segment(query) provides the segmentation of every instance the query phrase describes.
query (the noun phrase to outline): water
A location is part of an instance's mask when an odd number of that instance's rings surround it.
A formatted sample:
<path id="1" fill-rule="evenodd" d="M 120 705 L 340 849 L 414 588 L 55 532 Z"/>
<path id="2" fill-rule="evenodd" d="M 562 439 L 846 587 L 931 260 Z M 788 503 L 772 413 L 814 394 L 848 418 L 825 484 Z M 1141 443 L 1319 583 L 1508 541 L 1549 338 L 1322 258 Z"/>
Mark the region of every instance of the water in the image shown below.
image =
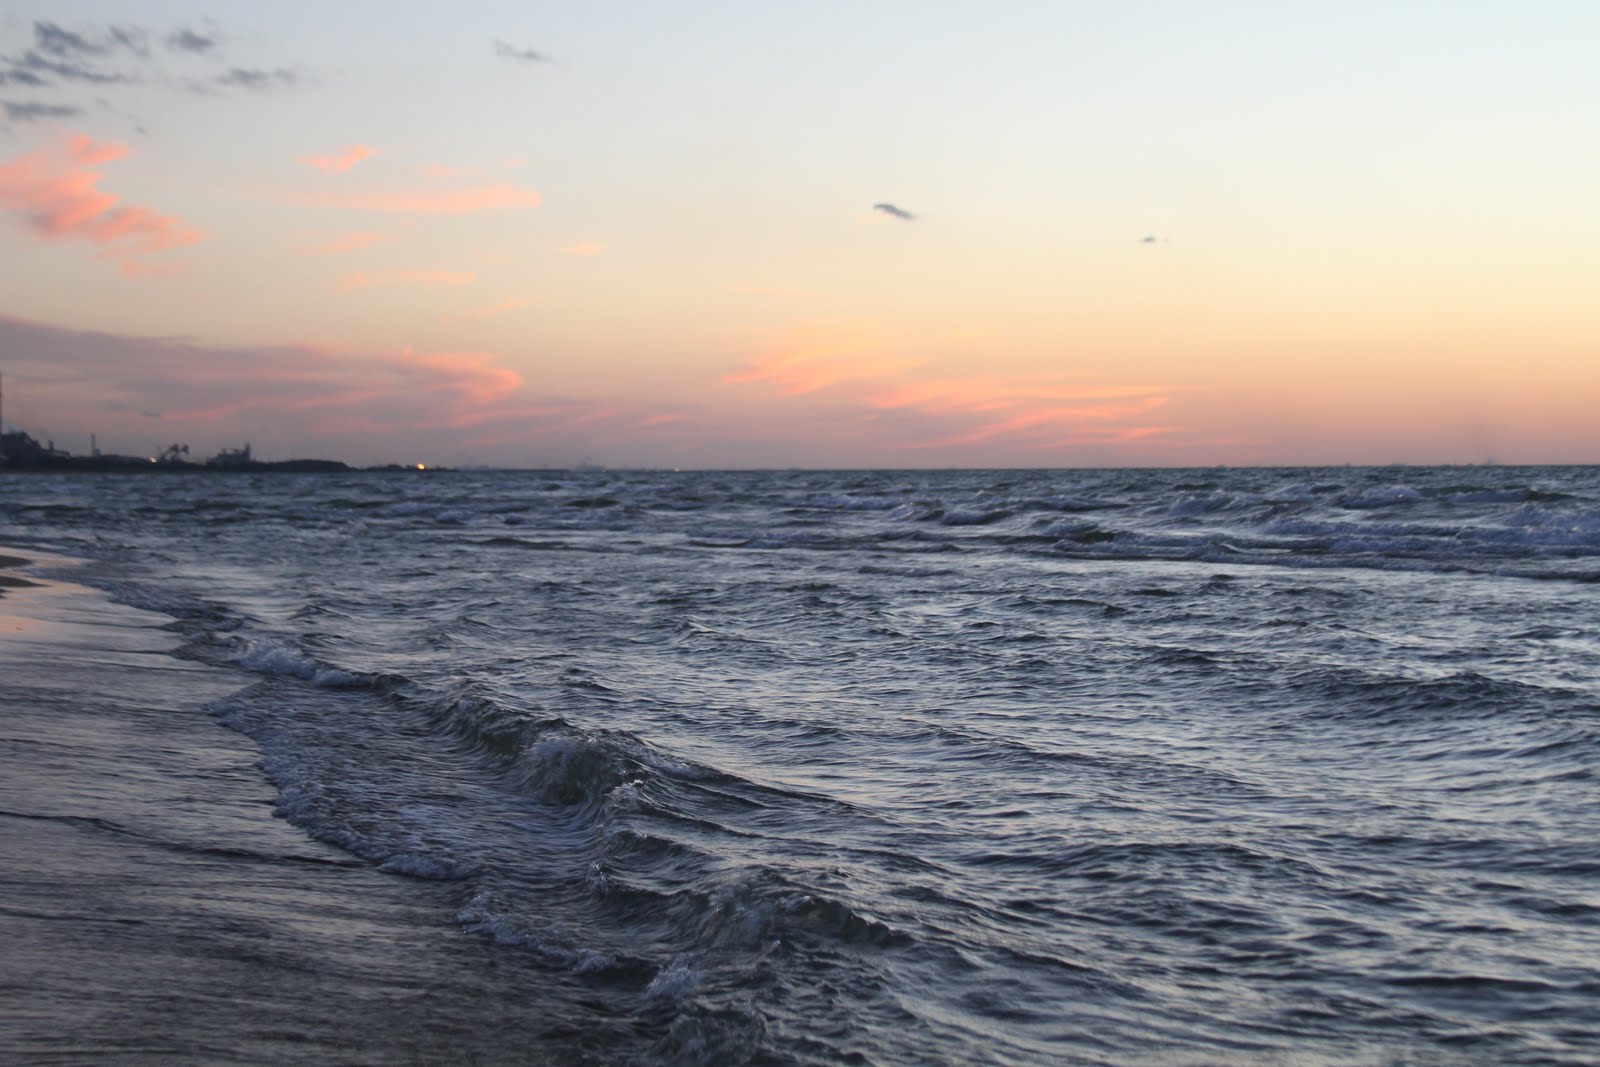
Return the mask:
<path id="1" fill-rule="evenodd" d="M 175 617 L 183 657 L 236 677 L 202 712 L 254 740 L 279 813 L 302 840 L 365 868 L 467 948 L 439 947 L 431 1012 L 470 1016 L 492 968 L 501 995 L 547 998 L 562 1024 L 472 1038 L 480 1061 L 752 1063 L 1593 1062 L 1600 1057 L 1600 586 L 1600 468 L 1349 468 L 1313 470 L 44 476 L 0 478 L 0 543 L 91 560 L 81 577 L 126 603 Z"/>

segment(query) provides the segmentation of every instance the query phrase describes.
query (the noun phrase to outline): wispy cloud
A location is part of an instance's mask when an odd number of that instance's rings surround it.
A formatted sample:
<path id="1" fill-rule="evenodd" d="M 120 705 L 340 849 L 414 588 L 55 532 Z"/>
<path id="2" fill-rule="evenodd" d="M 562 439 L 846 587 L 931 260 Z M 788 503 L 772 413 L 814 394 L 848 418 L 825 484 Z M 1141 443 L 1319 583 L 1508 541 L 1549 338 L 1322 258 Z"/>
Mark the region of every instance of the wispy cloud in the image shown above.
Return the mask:
<path id="1" fill-rule="evenodd" d="M 356 144 L 348 147 L 338 154 L 296 157 L 298 162 L 326 173 L 345 173 L 364 160 L 376 155 L 376 150 L 363 144 Z"/>
<path id="2" fill-rule="evenodd" d="M 174 216 L 159 214 L 141 206 L 120 203 L 120 197 L 97 188 L 104 175 L 97 167 L 127 157 L 132 150 L 124 144 L 95 141 L 80 135 L 0 165 L 0 208 L 17 214 L 30 231 L 47 240 L 84 240 L 102 247 L 102 256 L 128 264 L 133 258 L 194 244 L 203 236 Z"/>
<path id="3" fill-rule="evenodd" d="M 305 81 L 305 75 L 295 70 L 281 67 L 269 69 L 233 67 L 213 79 L 214 84 L 225 87 L 242 89 L 254 92 L 268 91 L 273 89 L 293 87 Z"/>
<path id="4" fill-rule="evenodd" d="M 71 118 L 82 114 L 82 109 L 74 106 L 51 104 L 34 101 L 12 102 L 3 102 L 4 113 L 9 121 L 29 123 L 41 120 Z"/>
<path id="5" fill-rule="evenodd" d="M 307 434 L 328 433 L 327 448 L 367 451 L 370 432 L 387 432 L 395 442 L 413 442 L 421 432 L 481 421 L 521 407 L 522 377 L 485 352 L 354 351 L 314 345 L 220 346 L 173 338 L 147 338 L 62 329 L 0 315 L 0 350 L 19 354 L 6 367 L 7 385 L 25 381 L 29 407 L 45 424 L 81 421 L 143 440 L 151 432 L 145 412 L 160 412 L 165 435 L 205 436 L 224 443 L 265 430 L 282 435 L 279 447 L 302 447 Z"/>
<path id="6" fill-rule="evenodd" d="M 918 365 L 918 360 L 887 350 L 875 330 L 862 324 L 846 323 L 798 329 L 787 333 L 755 354 L 745 369 L 724 376 L 724 382 L 763 384 L 786 396 L 804 395 L 851 381 L 889 379 Z"/>
<path id="7" fill-rule="evenodd" d="M 449 462 L 472 455 L 507 463 L 574 462 L 586 454 L 661 456 L 663 442 L 679 453 L 700 431 L 682 402 L 626 402 L 614 398 L 539 395 L 495 353 L 481 351 L 365 350 L 318 344 L 224 346 L 182 338 L 139 337 L 66 329 L 0 316 L 0 352 L 7 352 L 6 383 L 21 402 L 6 413 L 35 434 L 51 433 L 63 447 L 85 448 L 92 428 L 111 451 L 159 448 L 174 440 L 189 443 L 195 456 L 250 440 L 261 458 L 316 455 L 358 462 L 425 459 Z"/>
<path id="8" fill-rule="evenodd" d="M 0 85 L 17 85 L 32 88 L 46 88 L 50 86 L 50 82 L 33 71 L 18 67 L 0 71 Z"/>
<path id="9" fill-rule="evenodd" d="M 756 353 L 744 369 L 725 376 L 725 383 L 755 385 L 796 404 L 828 405 L 831 410 L 853 410 L 860 421 L 894 426 L 894 447 L 928 449 L 970 448 L 991 443 L 1028 448 L 1133 440 L 1173 430 L 1147 424 L 1148 417 L 1167 403 L 1170 389 L 1144 384 L 1044 381 L 996 376 L 957 376 L 939 372 L 936 364 L 907 353 L 911 346 L 889 344 L 869 323 L 828 323 L 788 333 Z"/>
<path id="10" fill-rule="evenodd" d="M 182 26 L 165 32 L 132 25 L 108 25 L 70 29 L 47 19 L 33 22 L 31 44 L 19 52 L 0 56 L 0 85 L 26 86 L 34 90 L 85 85 L 105 86 L 134 85 L 216 95 L 229 89 L 257 92 L 295 87 L 308 81 L 307 73 L 297 68 L 231 66 L 209 74 L 163 71 L 161 57 L 220 64 L 222 35 L 217 29 Z M 152 40 L 165 47 L 152 51 Z"/>
<path id="11" fill-rule="evenodd" d="M 535 50 L 513 45 L 503 40 L 497 39 L 493 42 L 494 54 L 499 57 L 519 62 L 529 63 L 550 62 L 550 57 Z"/>
<path id="12" fill-rule="evenodd" d="M 891 203 L 885 202 L 873 204 L 873 210 L 880 213 L 905 221 L 911 221 L 917 219 L 914 214 Z"/>
<path id="13" fill-rule="evenodd" d="M 486 185 L 444 190 L 433 189 L 351 193 L 323 192 L 297 194 L 290 197 L 294 201 L 313 206 L 387 213 L 427 215 L 460 215 L 491 211 L 535 207 L 540 201 L 539 193 L 504 182 Z"/>
<path id="14" fill-rule="evenodd" d="M 429 355 L 415 355 L 408 352 L 409 371 L 421 377 L 436 388 L 452 390 L 474 407 L 484 408 L 497 403 L 520 387 L 523 379 L 516 372 L 507 368 L 493 366 L 494 356 L 482 353 L 445 353 Z"/>
<path id="15" fill-rule="evenodd" d="M 565 254 L 581 257 L 590 257 L 599 255 L 604 251 L 605 245 L 593 242 L 584 242 L 567 246 L 562 249 Z"/>
<path id="16" fill-rule="evenodd" d="M 138 58 L 148 58 L 147 34 L 137 27 L 113 26 L 92 32 L 78 33 L 46 19 L 33 22 L 33 45 L 20 54 L 0 57 L 0 81 L 40 88 L 50 86 L 57 80 L 70 83 L 111 84 L 137 81 L 136 75 L 98 65 L 105 60 L 114 60 L 117 53 L 126 53 Z"/>
<path id="17" fill-rule="evenodd" d="M 1045 447 L 1063 440 L 1113 439 L 1127 441 L 1167 430 L 1148 427 L 1108 426 L 1103 424 L 1125 422 L 1142 416 L 1166 404 L 1166 396 L 1147 395 L 1130 402 L 1114 404 L 1036 404 L 1016 397 L 1014 392 L 1001 390 L 999 396 L 1011 395 L 996 410 L 995 397 L 980 395 L 981 403 L 967 407 L 968 411 L 982 411 L 983 415 L 970 427 L 949 435 L 916 443 L 916 447 L 943 448 L 972 445 L 1000 438 L 1018 440 L 1030 447 Z"/>
<path id="18" fill-rule="evenodd" d="M 218 50 L 221 40 L 220 35 L 214 32 L 204 33 L 185 27 L 174 31 L 167 36 L 166 43 L 170 50 L 199 54 L 213 54 Z"/>
<path id="19" fill-rule="evenodd" d="M 96 40 L 68 30 L 53 22 L 38 19 L 34 24 L 35 47 L 41 52 L 56 56 L 106 55 L 119 49 L 125 49 L 141 56 L 148 54 L 145 32 L 137 27 L 110 26 Z"/>
<path id="20" fill-rule="evenodd" d="M 51 57 L 30 49 L 18 57 L 6 57 L 8 79 L 41 87 L 51 85 L 50 77 L 69 82 L 103 85 L 134 82 L 136 77 L 120 72 L 100 69 L 81 61 Z"/>

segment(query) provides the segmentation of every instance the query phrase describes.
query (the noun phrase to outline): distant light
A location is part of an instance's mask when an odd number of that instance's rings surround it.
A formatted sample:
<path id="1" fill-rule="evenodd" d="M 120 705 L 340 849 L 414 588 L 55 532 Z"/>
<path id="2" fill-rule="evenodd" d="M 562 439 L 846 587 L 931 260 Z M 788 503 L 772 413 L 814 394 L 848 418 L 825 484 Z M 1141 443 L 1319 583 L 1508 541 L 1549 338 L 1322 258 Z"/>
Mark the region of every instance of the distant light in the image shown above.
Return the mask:
<path id="1" fill-rule="evenodd" d="M 148 462 L 154 463 L 158 462 L 156 457 L 150 457 Z"/>
<path id="2" fill-rule="evenodd" d="M 415 464 L 417 471 L 422 471 L 427 469 L 425 464 L 421 463 Z"/>

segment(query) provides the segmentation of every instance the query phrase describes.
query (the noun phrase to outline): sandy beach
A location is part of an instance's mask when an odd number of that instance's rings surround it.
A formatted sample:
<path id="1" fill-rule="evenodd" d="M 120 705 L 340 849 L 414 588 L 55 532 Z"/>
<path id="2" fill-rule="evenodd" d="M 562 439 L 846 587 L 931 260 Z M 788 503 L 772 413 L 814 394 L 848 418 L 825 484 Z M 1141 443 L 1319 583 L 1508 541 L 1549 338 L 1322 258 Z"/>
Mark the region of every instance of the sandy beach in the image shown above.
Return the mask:
<path id="1" fill-rule="evenodd" d="M 452 885 L 381 874 L 362 861 L 310 839 L 272 815 L 273 791 L 262 776 L 253 743 L 210 719 L 205 702 L 240 687 L 239 677 L 172 655 L 179 642 L 161 616 L 117 604 L 91 588 L 37 578 L 19 556 L 6 554 L 0 620 L 0 936 L 7 948 L 0 976 L 0 1059 L 10 1063 L 246 1063 L 541 1062 L 534 1033 L 560 1026 L 560 1010 L 540 1002 L 540 978 L 514 957 L 455 929 Z"/>

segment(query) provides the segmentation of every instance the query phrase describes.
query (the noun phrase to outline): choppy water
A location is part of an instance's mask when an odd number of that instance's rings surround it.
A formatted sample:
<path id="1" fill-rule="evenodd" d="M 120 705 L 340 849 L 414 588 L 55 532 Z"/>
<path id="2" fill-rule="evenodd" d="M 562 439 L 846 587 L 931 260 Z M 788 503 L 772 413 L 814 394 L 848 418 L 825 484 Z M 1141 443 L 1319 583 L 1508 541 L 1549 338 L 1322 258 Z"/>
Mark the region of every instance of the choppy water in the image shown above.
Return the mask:
<path id="1" fill-rule="evenodd" d="M 555 1060 L 717 1063 L 1596 1062 L 1600 1052 L 1600 468 L 1394 468 L 1226 471 L 219 475 L 0 478 L 0 542 L 94 559 L 89 578 L 128 602 L 179 617 L 192 656 L 239 671 L 242 688 L 209 711 L 259 743 L 280 811 L 294 826 L 444 900 L 461 932 L 527 964 L 518 979 L 574 990 L 569 1043 L 540 1050 Z"/>

